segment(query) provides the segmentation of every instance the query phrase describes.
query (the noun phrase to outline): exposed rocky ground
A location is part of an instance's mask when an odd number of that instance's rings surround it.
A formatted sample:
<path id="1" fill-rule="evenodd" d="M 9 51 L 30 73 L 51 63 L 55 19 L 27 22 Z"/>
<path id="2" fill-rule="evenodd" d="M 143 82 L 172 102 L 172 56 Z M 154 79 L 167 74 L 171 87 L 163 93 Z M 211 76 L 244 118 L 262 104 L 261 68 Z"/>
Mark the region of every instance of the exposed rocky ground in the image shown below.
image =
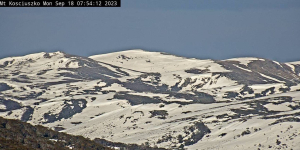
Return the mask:
<path id="1" fill-rule="evenodd" d="M 119 52 L 85 57 L 71 55 L 60 52 L 31 54 L 26 56 L 5 58 L 0 60 L 0 116 L 5 118 L 16 119 L 36 125 L 41 125 L 58 131 L 76 135 L 80 135 L 106 143 L 110 141 L 136 144 L 155 147 L 173 148 L 203 149 L 300 149 L 300 108 L 300 62 L 281 63 L 263 58 L 237 58 L 225 60 L 204 60 L 185 58 L 163 53 L 137 50 Z"/>
<path id="2" fill-rule="evenodd" d="M 22 122 L 17 120 L 3 119 L 5 118 L 0 117 L 0 149 L 30 150 L 35 149 L 47 150 L 50 149 L 69 150 L 67 149 L 82 150 L 86 149 L 101 150 L 111 150 L 111 148 L 103 146 L 96 142 L 87 139 L 81 136 L 72 136 L 67 134 L 54 131 L 42 126 L 33 126 L 27 123 Z"/>
<path id="3" fill-rule="evenodd" d="M 93 140 L 79 136 L 70 135 L 65 133 L 52 130 L 46 127 L 40 125 L 34 126 L 28 123 L 23 122 L 19 120 L 7 119 L 0 117 L 0 149 L 8 150 L 35 150 L 33 149 L 42 150 L 67 150 L 71 149 L 76 150 L 111 150 L 115 149 L 126 150 L 132 149 L 147 150 L 165 150 L 162 148 L 153 148 L 148 145 L 127 144 L 121 143 L 112 142 L 102 139 L 97 138 Z"/>

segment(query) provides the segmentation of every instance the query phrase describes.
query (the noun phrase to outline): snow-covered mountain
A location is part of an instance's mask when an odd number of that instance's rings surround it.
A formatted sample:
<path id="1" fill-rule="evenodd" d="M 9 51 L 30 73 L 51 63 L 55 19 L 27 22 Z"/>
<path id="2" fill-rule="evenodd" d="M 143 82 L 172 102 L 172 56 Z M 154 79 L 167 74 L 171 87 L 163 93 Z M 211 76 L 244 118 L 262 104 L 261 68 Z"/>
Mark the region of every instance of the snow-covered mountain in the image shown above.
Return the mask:
<path id="1" fill-rule="evenodd" d="M 294 149 L 300 149 L 300 62 L 281 63 L 263 58 L 236 58 L 224 60 L 202 60 L 191 58 L 186 58 L 158 52 L 149 52 L 141 50 L 124 51 L 87 57 L 70 55 L 62 52 L 46 53 L 39 53 L 18 57 L 9 57 L 0 60 L 0 116 L 7 118 L 19 119 L 29 123 L 42 125 L 60 131 L 76 135 L 82 135 L 91 139 L 100 138 L 117 142 L 143 144 L 167 148 L 208 149 Z"/>

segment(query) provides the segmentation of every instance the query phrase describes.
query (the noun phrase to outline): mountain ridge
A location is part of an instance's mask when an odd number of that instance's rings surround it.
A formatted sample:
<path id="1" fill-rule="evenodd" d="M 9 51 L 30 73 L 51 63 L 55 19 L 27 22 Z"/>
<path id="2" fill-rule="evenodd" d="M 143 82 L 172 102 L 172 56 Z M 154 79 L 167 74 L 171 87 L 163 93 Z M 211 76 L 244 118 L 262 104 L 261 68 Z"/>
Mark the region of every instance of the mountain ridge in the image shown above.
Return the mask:
<path id="1" fill-rule="evenodd" d="M 72 55 L 61 52 L 32 54 L 18 57 L 0 59 L 0 116 L 11 119 L 18 119 L 36 125 L 42 125 L 60 131 L 93 139 L 100 138 L 116 142 L 142 144 L 167 148 L 209 149 L 213 148 L 226 149 L 230 148 L 237 149 L 236 143 L 241 143 L 245 149 L 268 147 L 276 148 L 295 147 L 299 138 L 298 128 L 300 102 L 300 66 L 297 62 L 293 63 L 281 63 L 267 59 L 248 57 L 219 60 L 187 58 L 159 52 L 150 52 L 142 50 L 130 50 L 86 57 Z M 288 131 L 280 133 L 280 127 L 284 127 Z M 277 144 L 277 139 L 282 144 Z M 265 144 L 259 143 L 265 140 Z M 289 138 L 293 134 L 293 139 Z"/>
<path id="2" fill-rule="evenodd" d="M 128 50 L 124 50 L 112 52 L 107 53 L 95 54 L 89 56 L 85 56 L 75 55 L 73 56 L 82 57 L 94 57 L 102 55 L 102 56 L 108 54 L 113 54 L 131 52 L 135 51 L 138 52 L 144 52 L 155 53 L 159 53 L 169 55 L 173 55 L 173 56 L 185 58 L 190 59 L 208 60 L 218 60 L 216 59 L 208 59 L 210 58 L 205 59 L 201 59 L 194 57 L 186 57 L 173 54 L 159 51 L 150 51 L 142 49 L 130 49 Z M 43 51 L 41 52 L 37 52 L 23 55 L 13 56 L 6 57 L 0 58 L 0 60 L 12 58 L 20 58 L 26 56 L 32 56 L 40 54 L 59 54 L 57 53 L 65 54 L 69 54 L 63 51 L 59 51 L 49 52 Z M 267 58 L 258 57 L 248 56 L 244 56 L 242 57 L 236 57 L 224 59 L 220 60 L 220 61 L 224 60 L 223 61 L 232 59 L 243 58 L 248 58 L 261 59 L 265 59 Z M 279 63 L 284 63 L 299 64 L 300 62 L 299 60 L 294 60 L 296 61 L 283 62 L 275 61 Z M 271 60 L 270 58 L 269 60 Z"/>

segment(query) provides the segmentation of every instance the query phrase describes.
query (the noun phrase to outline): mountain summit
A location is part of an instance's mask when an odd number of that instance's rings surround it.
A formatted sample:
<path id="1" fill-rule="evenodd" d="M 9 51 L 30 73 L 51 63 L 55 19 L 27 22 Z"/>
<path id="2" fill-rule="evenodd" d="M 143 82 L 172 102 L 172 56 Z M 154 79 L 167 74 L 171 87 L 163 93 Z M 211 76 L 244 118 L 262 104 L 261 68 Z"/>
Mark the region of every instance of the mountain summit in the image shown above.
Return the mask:
<path id="1" fill-rule="evenodd" d="M 17 57 L 9 57 L 0 60 L 0 116 L 13 119 L 18 119 L 36 125 L 42 125 L 60 131 L 93 139 L 102 138 L 116 142 L 143 144 L 173 149 L 177 148 L 198 149 L 256 149 L 261 148 L 286 149 L 299 147 L 300 135 L 300 62 L 281 63 L 267 59 L 250 57 L 219 60 L 187 58 L 159 52 L 150 52 L 142 50 L 129 50 L 86 57 L 72 55 L 61 52 L 48 53 L 44 52 Z"/>

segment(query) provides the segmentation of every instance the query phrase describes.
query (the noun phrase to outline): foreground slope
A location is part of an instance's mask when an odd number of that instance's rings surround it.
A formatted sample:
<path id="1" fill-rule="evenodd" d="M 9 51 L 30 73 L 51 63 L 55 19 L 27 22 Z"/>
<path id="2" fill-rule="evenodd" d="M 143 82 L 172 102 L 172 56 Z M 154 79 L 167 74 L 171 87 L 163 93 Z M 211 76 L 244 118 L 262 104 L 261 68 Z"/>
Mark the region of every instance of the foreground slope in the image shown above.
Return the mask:
<path id="1" fill-rule="evenodd" d="M 202 60 L 186 58 L 158 52 L 149 52 L 141 50 L 130 50 L 106 54 L 91 56 L 89 58 L 70 55 L 61 52 L 32 54 L 20 57 L 13 57 L 0 60 L 0 115 L 7 118 L 19 119 L 34 124 L 38 124 L 71 134 L 80 135 L 94 139 L 101 138 L 117 142 L 134 143 L 168 148 L 183 147 L 190 149 L 220 149 L 287 148 L 295 148 L 299 145 L 300 81 L 300 64 L 296 62 L 283 63 L 261 58 L 237 58 L 225 60 Z"/>
<path id="2" fill-rule="evenodd" d="M 73 136 L 63 133 L 56 132 L 47 128 L 40 126 L 33 126 L 27 123 L 22 122 L 17 120 L 11 120 L 0 117 L 0 149 L 16 149 L 16 150 L 20 149 L 25 150 L 40 149 L 44 150 L 49 149 L 55 149 L 66 150 L 70 149 L 79 150 L 89 149 L 98 150 L 111 150 L 111 148 L 105 147 L 93 141 L 91 141 L 81 136 Z"/>

